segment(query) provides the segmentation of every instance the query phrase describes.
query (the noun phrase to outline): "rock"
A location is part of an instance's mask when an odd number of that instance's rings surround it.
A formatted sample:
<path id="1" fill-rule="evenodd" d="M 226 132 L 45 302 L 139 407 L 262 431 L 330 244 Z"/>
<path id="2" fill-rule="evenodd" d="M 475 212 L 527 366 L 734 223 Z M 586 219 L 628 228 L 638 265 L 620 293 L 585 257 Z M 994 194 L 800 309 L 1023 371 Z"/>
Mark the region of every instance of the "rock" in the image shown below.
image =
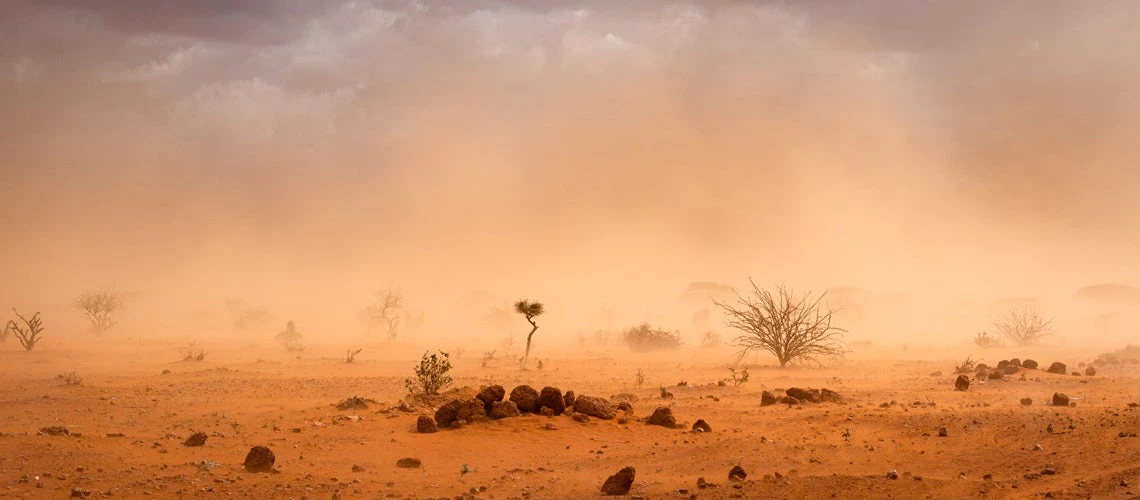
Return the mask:
<path id="1" fill-rule="evenodd" d="M 575 394 L 573 390 L 569 390 L 563 395 L 564 403 L 564 409 L 572 409 L 574 405 L 575 399 Z"/>
<path id="2" fill-rule="evenodd" d="M 1008 364 L 1003 370 L 1005 374 L 1010 375 L 1017 373 L 1020 369 L 1020 367 L 1012 364 Z"/>
<path id="3" fill-rule="evenodd" d="M 196 432 L 189 437 L 184 441 L 183 445 L 189 447 L 198 447 L 203 446 L 206 442 L 208 438 L 207 434 L 203 432 Z"/>
<path id="4" fill-rule="evenodd" d="M 623 401 L 618 404 L 617 409 L 624 412 L 629 413 L 633 413 L 634 411 L 632 406 L 629 402 Z"/>
<path id="5" fill-rule="evenodd" d="M 486 413 L 490 413 L 494 402 L 498 402 L 503 400 L 505 396 L 505 390 L 503 386 L 499 385 L 493 385 L 482 388 L 476 396 L 476 398 L 484 403 L 484 408 Z"/>
<path id="6" fill-rule="evenodd" d="M 692 430 L 695 432 L 699 431 L 700 432 L 708 433 L 712 432 L 712 428 L 706 421 L 702 419 L 698 419 L 692 426 Z"/>
<path id="7" fill-rule="evenodd" d="M 1028 369 L 1038 369 L 1038 362 L 1032 359 L 1027 359 L 1021 362 L 1021 367 Z"/>
<path id="8" fill-rule="evenodd" d="M 247 454 L 243 464 L 246 471 L 255 473 L 272 471 L 275 460 L 275 455 L 269 448 L 262 446 L 254 446 Z"/>
<path id="9" fill-rule="evenodd" d="M 1053 362 L 1046 372 L 1051 373 L 1064 375 L 1068 372 L 1067 367 L 1064 363 L 1058 362 Z"/>
<path id="10" fill-rule="evenodd" d="M 505 401 L 500 401 L 493 403 L 492 409 L 489 416 L 494 419 L 500 419 L 520 416 L 521 414 L 516 404 L 513 401 L 507 400 Z"/>
<path id="11" fill-rule="evenodd" d="M 525 413 L 533 413 L 538 411 L 537 403 L 539 396 L 539 392 L 527 385 L 520 385 L 512 390 L 510 394 L 509 400 L 515 403 L 519 411 Z"/>
<path id="12" fill-rule="evenodd" d="M 1070 373 L 1072 374 L 1070 375 L 1075 376 L 1080 376 L 1081 374 L 1081 373 L 1077 371 L 1074 371 Z"/>
<path id="13" fill-rule="evenodd" d="M 1020 403 L 1021 405 L 1026 406 L 1031 406 L 1033 402 L 1031 398 L 1021 398 Z"/>
<path id="14" fill-rule="evenodd" d="M 401 468 L 411 469 L 416 468 L 420 468 L 422 464 L 421 460 L 417 458 L 409 457 L 401 458 L 396 462 L 396 467 Z"/>
<path id="15" fill-rule="evenodd" d="M 536 404 L 540 407 L 546 407 L 550 409 L 555 416 L 562 414 L 565 408 L 565 401 L 561 390 L 557 388 L 547 386 L 542 389 L 540 393 Z"/>
<path id="16" fill-rule="evenodd" d="M 462 401 L 456 416 L 457 420 L 465 421 L 469 423 L 486 420 L 487 414 L 483 402 L 475 398 L 464 401 Z"/>
<path id="17" fill-rule="evenodd" d="M 1000 361 L 999 361 L 996 367 L 997 369 L 1002 370 L 1011 363 L 1007 360 L 1002 360 Z"/>
<path id="18" fill-rule="evenodd" d="M 819 403 L 821 399 L 820 391 L 813 389 L 805 389 L 793 387 L 786 390 L 787 396 L 791 397 L 803 402 Z"/>
<path id="19" fill-rule="evenodd" d="M 420 415 L 417 420 L 416 433 L 434 433 L 438 431 L 438 428 L 434 419 L 426 415 Z"/>
<path id="20" fill-rule="evenodd" d="M 970 383 L 969 378 L 965 375 L 959 375 L 955 382 L 955 391 L 964 391 L 968 390 Z"/>
<path id="21" fill-rule="evenodd" d="M 676 420 L 670 407 L 657 407 L 651 416 L 646 419 L 646 423 L 652 425 L 657 425 L 669 428 L 674 428 L 676 425 Z"/>
<path id="22" fill-rule="evenodd" d="M 51 426 L 47 427 L 44 427 L 40 429 L 39 433 L 43 435 L 56 436 L 67 436 L 71 434 L 69 428 L 65 426 Z"/>
<path id="23" fill-rule="evenodd" d="M 582 423 L 589 423 L 589 416 L 583 413 L 574 412 L 570 414 L 573 420 Z"/>
<path id="24" fill-rule="evenodd" d="M 697 487 L 700 489 L 705 489 L 709 487 L 710 486 L 708 482 L 703 478 L 705 477 L 698 477 L 697 482 Z"/>
<path id="25" fill-rule="evenodd" d="M 1092 366 L 1088 366 L 1085 371 L 1085 375 L 1088 376 L 1095 376 L 1097 372 L 1095 368 Z"/>
<path id="26" fill-rule="evenodd" d="M 886 474 L 886 477 L 891 480 L 897 480 L 899 476 L 897 470 L 893 469 L 889 469 Z"/>
<path id="27" fill-rule="evenodd" d="M 778 402 L 778 398 L 771 392 L 765 390 L 762 392 L 761 399 L 761 406 L 767 406 L 775 404 Z"/>
<path id="28" fill-rule="evenodd" d="M 611 496 L 619 496 L 628 494 L 634 481 L 636 472 L 633 467 L 625 467 L 607 479 L 602 486 L 601 490 L 604 495 Z"/>
<path id="29" fill-rule="evenodd" d="M 842 402 L 842 397 L 839 393 L 825 388 L 820 390 L 820 398 L 822 402 L 838 403 Z"/>
<path id="30" fill-rule="evenodd" d="M 948 432 L 947 428 L 943 426 L 939 428 L 938 435 L 940 437 L 948 437 Z"/>
<path id="31" fill-rule="evenodd" d="M 994 370 L 988 374 L 988 378 L 992 380 L 996 380 L 1001 379 L 1005 376 L 1003 372 L 998 370 Z"/>
<path id="32" fill-rule="evenodd" d="M 90 491 L 82 488 L 75 487 L 71 488 L 70 498 L 86 498 L 92 495 Z"/>
<path id="33" fill-rule="evenodd" d="M 1013 366 L 1022 367 L 1022 363 L 1020 359 L 1018 358 L 1012 358 L 1009 360 L 1009 364 Z"/>
<path id="34" fill-rule="evenodd" d="M 616 409 L 614 405 L 607 400 L 602 398 L 589 396 L 578 396 L 575 402 L 574 411 L 605 420 L 613 420 L 616 416 Z"/>
<path id="35" fill-rule="evenodd" d="M 435 413 L 434 418 L 439 427 L 449 427 L 456 421 L 459 410 L 463 407 L 463 403 L 461 400 L 455 399 L 441 405 Z"/>
<path id="36" fill-rule="evenodd" d="M 728 479 L 733 482 L 741 482 L 745 481 L 748 475 L 742 467 L 737 465 L 732 468 L 728 474 Z"/>
<path id="37" fill-rule="evenodd" d="M 789 396 L 785 396 L 780 399 L 780 402 L 786 404 L 791 405 L 800 404 L 800 402 L 797 398 Z"/>
<path id="38" fill-rule="evenodd" d="M 1070 398 L 1066 395 L 1062 393 L 1055 392 L 1053 396 L 1052 401 L 1053 406 L 1069 406 L 1070 402 Z"/>
<path id="39" fill-rule="evenodd" d="M 539 411 L 538 413 L 542 416 L 550 417 L 554 417 L 555 415 L 554 411 L 550 408 L 546 406 L 541 406 Z"/>

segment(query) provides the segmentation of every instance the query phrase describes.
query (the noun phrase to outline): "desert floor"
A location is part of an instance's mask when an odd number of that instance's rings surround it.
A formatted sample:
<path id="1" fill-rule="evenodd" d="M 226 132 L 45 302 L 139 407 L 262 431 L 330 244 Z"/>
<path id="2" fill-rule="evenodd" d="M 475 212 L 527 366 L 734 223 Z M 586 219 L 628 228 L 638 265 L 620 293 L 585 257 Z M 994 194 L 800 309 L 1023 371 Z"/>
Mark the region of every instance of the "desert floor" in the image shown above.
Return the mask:
<path id="1" fill-rule="evenodd" d="M 342 347 L 311 347 L 298 357 L 279 348 L 205 343 L 205 361 L 177 361 L 176 345 L 125 341 L 102 345 L 59 342 L 26 354 L 10 338 L 0 351 L 0 498 L 65 498 L 77 487 L 96 497 L 381 498 L 580 498 L 600 496 L 603 480 L 626 465 L 638 471 L 631 495 L 647 498 L 860 498 L 1069 497 L 1124 498 L 1140 493 L 1140 437 L 1140 407 L 1140 365 L 1101 366 L 1096 376 L 1056 375 L 1029 369 L 1002 380 L 976 381 L 967 392 L 954 392 L 953 358 L 942 352 L 856 354 L 842 365 L 824 369 L 753 367 L 748 384 L 720 386 L 732 351 L 689 348 L 662 356 L 615 351 L 543 357 L 544 368 L 524 371 L 505 359 L 482 368 L 479 354 L 469 353 L 454 361 L 455 387 L 473 391 L 486 384 L 552 386 L 586 395 L 636 394 L 635 416 L 645 418 L 658 406 L 670 405 L 681 423 L 705 418 L 714 432 L 700 433 L 643 424 L 529 415 L 425 434 L 414 433 L 417 416 L 435 411 L 423 405 L 408 413 L 395 408 L 405 395 L 404 382 L 423 349 L 399 345 L 368 345 L 355 363 L 344 364 Z M 845 403 L 759 406 L 761 391 L 795 386 L 832 389 L 843 395 Z M 266 445 L 276 453 L 276 473 L 248 473 L 241 464 L 253 445 Z M 974 355 L 992 364 L 1004 356 L 1032 356 L 1042 363 L 1091 361 L 1059 353 L 1021 353 L 1008 349 Z M 354 394 L 378 401 L 366 410 L 338 411 L 333 404 Z M 203 447 L 184 447 L 183 440 L 197 430 L 211 435 Z M 1048 406 L 1054 391 L 1074 397 L 1076 407 Z M 730 483 L 727 472 L 737 464 L 749 473 L 746 482 Z M 48 426 L 67 426 L 73 436 L 49 436 L 38 432 Z M 400 469 L 394 465 L 402 457 L 420 458 L 420 469 Z M 79 385 L 68 385 L 56 376 L 73 370 L 83 379 Z M 659 386 L 666 385 L 676 400 L 660 399 Z M 646 382 L 637 388 L 634 373 L 643 368 Z M 712 485 L 698 489 L 698 477 Z"/>

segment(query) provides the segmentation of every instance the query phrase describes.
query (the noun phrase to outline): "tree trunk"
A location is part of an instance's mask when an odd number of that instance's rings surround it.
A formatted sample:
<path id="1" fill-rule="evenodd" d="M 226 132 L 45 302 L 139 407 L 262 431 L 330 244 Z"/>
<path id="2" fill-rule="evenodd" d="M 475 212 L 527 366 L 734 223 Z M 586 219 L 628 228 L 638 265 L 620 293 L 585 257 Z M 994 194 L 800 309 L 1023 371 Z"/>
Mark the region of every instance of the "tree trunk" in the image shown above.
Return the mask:
<path id="1" fill-rule="evenodd" d="M 528 334 L 526 348 L 522 362 L 522 368 L 525 369 L 527 361 L 529 357 L 529 352 L 531 348 L 532 338 L 538 327 L 537 324 L 528 318 L 528 322 L 532 323 L 532 331 Z"/>

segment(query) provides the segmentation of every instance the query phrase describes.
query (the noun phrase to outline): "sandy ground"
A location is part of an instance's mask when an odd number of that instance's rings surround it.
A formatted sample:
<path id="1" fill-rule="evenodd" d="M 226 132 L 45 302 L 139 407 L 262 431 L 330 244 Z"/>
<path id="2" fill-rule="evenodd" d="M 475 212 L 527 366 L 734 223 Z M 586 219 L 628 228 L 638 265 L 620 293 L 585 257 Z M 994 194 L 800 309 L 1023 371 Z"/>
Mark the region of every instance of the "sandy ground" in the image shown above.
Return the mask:
<path id="1" fill-rule="evenodd" d="M 207 343 L 205 361 L 178 361 L 175 345 L 137 342 L 112 347 L 59 342 L 26 354 L 10 339 L 0 350 L 0 498 L 64 498 L 80 487 L 94 497 L 391 498 L 573 498 L 598 497 L 604 479 L 627 465 L 638 470 L 630 495 L 648 498 L 1016 498 L 1032 496 L 1126 498 L 1140 492 L 1140 438 L 1124 437 L 1140 431 L 1140 408 L 1128 407 L 1140 399 L 1140 366 L 1103 367 L 1093 378 L 1028 371 L 1000 381 L 975 382 L 968 392 L 953 391 L 953 361 L 890 361 L 855 358 L 838 367 L 823 369 L 752 368 L 748 384 L 720 387 L 731 352 L 690 348 L 662 357 L 615 352 L 544 358 L 544 369 L 523 371 L 503 359 L 484 369 L 475 353 L 455 360 L 455 386 L 476 389 L 485 384 L 551 386 L 599 397 L 633 392 L 635 416 L 646 417 L 659 405 L 671 405 L 679 421 L 707 420 L 713 433 L 596 419 L 584 424 L 568 418 L 530 415 L 426 434 L 414 433 L 416 418 L 435 409 L 392 410 L 404 395 L 403 382 L 423 350 L 407 346 L 368 345 L 355 364 L 343 363 L 342 347 L 312 347 L 298 358 L 277 348 Z M 760 392 L 795 386 L 833 389 L 846 397 L 846 403 L 760 407 Z M 241 463 L 253 445 L 267 445 L 276 455 L 276 473 L 248 473 Z M 338 411 L 333 404 L 354 394 L 378 401 L 365 410 Z M 1076 407 L 1053 407 L 1046 404 L 1058 390 L 1075 398 Z M 211 435 L 203 447 L 184 447 L 183 440 L 197 430 Z M 727 472 L 738 464 L 749 474 L 744 483 L 730 483 Z M 402 457 L 420 458 L 420 469 L 400 469 L 394 465 Z M 80 385 L 66 385 L 57 375 L 73 370 L 84 379 Z M 72 436 L 40 435 L 46 426 L 68 426 Z M 676 400 L 660 399 L 659 385 L 668 385 Z M 1050 361 L 1079 362 L 1059 355 L 1038 358 L 1047 366 Z M 635 386 L 635 369 L 643 368 L 647 382 Z M 986 353 L 990 363 L 1012 353 Z M 1028 407 L 1018 401 L 1026 396 L 1035 401 Z M 713 485 L 698 489 L 698 477 Z"/>

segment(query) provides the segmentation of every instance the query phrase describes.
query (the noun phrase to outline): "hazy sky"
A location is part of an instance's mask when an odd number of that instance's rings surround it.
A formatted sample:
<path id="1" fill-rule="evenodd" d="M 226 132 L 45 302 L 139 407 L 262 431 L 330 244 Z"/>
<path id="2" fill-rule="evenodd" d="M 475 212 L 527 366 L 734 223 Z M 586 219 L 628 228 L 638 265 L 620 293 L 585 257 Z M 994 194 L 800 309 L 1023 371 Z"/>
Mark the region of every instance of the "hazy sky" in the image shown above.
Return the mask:
<path id="1" fill-rule="evenodd" d="M 503 1 L 6 0 L 0 3 L 0 231 L 0 302 L 46 308 L 87 287 L 113 286 L 181 302 L 241 297 L 257 302 L 362 306 L 369 288 L 396 282 L 421 295 L 488 290 L 507 299 L 532 295 L 552 302 L 652 304 L 657 297 L 676 298 L 689 280 L 787 282 L 805 288 L 851 285 L 881 290 L 999 297 L 1074 291 L 1078 285 L 1111 281 L 1140 283 L 1140 169 L 1140 4 L 1131 1 L 979 2 Z"/>

